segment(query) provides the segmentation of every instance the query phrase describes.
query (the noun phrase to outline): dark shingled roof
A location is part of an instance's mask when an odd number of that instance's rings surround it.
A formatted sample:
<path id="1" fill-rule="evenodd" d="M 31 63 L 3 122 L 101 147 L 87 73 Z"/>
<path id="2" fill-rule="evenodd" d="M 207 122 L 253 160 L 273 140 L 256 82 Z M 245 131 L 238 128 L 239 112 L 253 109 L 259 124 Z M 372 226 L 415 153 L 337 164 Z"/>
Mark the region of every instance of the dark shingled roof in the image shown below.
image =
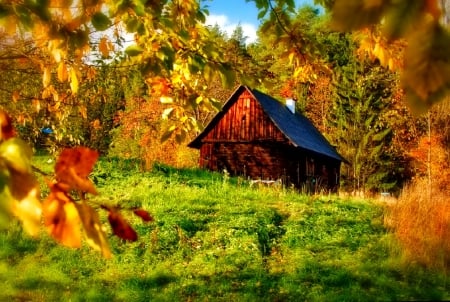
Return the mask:
<path id="1" fill-rule="evenodd" d="M 224 105 L 222 111 L 219 112 L 206 127 L 189 145 L 190 147 L 199 148 L 201 144 L 201 139 L 211 130 L 227 111 L 237 100 L 244 89 L 247 89 L 261 105 L 264 111 L 279 129 L 291 142 L 294 146 L 330 157 L 340 161 L 347 162 L 335 149 L 309 120 L 301 114 L 297 113 L 293 114 L 286 106 L 272 97 L 255 89 L 251 89 L 245 86 L 239 86 Z"/>

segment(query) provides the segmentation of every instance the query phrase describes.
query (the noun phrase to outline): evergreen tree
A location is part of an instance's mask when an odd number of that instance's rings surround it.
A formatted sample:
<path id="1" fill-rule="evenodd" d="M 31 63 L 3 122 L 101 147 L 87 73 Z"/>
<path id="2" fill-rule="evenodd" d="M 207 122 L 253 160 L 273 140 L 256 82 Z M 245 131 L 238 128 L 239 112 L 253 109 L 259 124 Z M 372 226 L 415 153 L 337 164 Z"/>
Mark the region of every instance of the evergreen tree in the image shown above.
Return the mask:
<path id="1" fill-rule="evenodd" d="M 344 189 L 360 192 L 384 190 L 391 190 L 401 181 L 395 177 L 404 168 L 393 165 L 396 155 L 390 147 L 392 139 L 392 128 L 382 117 L 390 108 L 390 99 L 395 82 L 394 76 L 380 67 L 367 64 L 355 62 L 336 71 L 335 80 L 335 100 L 330 117 L 331 126 L 334 130 L 333 140 L 342 154 L 351 163 L 344 166 L 342 178 Z"/>

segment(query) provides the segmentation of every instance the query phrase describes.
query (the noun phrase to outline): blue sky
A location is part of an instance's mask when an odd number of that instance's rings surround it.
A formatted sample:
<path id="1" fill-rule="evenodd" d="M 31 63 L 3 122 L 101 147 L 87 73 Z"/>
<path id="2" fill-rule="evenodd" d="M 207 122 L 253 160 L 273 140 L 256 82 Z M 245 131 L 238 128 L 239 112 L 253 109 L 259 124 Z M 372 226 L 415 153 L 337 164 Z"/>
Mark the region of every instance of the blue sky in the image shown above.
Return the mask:
<path id="1" fill-rule="evenodd" d="M 231 34 L 237 25 L 240 24 L 246 37 L 248 37 L 247 42 L 251 43 L 256 40 L 256 33 L 259 23 L 258 18 L 257 20 L 258 11 L 254 2 L 247 3 L 245 0 L 202 0 L 203 5 L 207 5 L 210 14 L 207 18 L 207 25 L 213 25 L 218 24 L 222 29 L 229 34 Z M 300 0 L 296 3 L 307 4 L 312 4 L 313 0 Z"/>

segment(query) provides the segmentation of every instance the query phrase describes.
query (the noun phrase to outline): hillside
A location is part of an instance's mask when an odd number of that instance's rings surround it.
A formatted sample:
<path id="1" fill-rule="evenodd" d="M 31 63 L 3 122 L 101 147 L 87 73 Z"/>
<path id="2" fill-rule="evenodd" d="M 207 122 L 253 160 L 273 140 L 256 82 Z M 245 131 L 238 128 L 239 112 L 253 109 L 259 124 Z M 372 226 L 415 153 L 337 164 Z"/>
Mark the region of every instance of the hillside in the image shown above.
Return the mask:
<path id="1" fill-rule="evenodd" d="M 140 206 L 152 213 L 155 221 L 146 225 L 134 216 L 127 217 L 136 228 L 140 239 L 131 245 L 111 236 L 110 241 L 114 256 L 111 260 L 102 259 L 99 254 L 85 247 L 80 250 L 73 250 L 59 246 L 46 236 L 34 240 L 24 235 L 18 225 L 0 233 L 0 300 L 65 301 L 257 301 L 341 301 L 440 300 L 450 299 L 450 288 L 444 276 L 402 260 L 393 238 L 383 226 L 383 205 L 369 200 L 345 199 L 334 196 L 306 196 L 283 188 L 251 187 L 243 180 L 193 169 L 180 170 L 158 164 L 151 172 L 139 172 L 136 162 L 103 158 L 97 165 L 92 177 L 101 195 L 92 200 L 113 205 Z M 52 168 L 46 157 L 40 157 L 37 164 L 44 172 Z"/>

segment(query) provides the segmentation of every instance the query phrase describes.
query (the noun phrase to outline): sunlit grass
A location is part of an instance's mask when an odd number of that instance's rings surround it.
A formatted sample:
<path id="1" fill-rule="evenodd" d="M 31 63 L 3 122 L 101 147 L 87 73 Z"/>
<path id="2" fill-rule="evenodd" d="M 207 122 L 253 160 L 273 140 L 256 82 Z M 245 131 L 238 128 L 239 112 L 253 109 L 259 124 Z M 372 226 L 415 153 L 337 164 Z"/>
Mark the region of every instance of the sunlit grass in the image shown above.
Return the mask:
<path id="1" fill-rule="evenodd" d="M 85 246 L 79 250 L 68 249 L 57 245 L 45 234 L 38 240 L 27 238 L 16 224 L 0 234 L 0 300 L 67 301 L 276 301 L 374 301 L 399 300 L 442 300 L 450 298 L 450 291 L 445 275 L 402 260 L 395 238 L 383 227 L 384 211 L 383 206 L 367 200 L 340 198 L 336 196 L 307 196 L 282 188 L 252 188 L 242 179 L 229 179 L 218 173 L 209 173 L 195 169 L 175 169 L 160 165 L 150 172 L 141 172 L 136 162 L 113 159 L 101 159 L 92 176 L 101 194 L 92 201 L 129 206 L 140 206 L 151 212 L 156 221 L 146 225 L 134 216 L 128 216 L 140 237 L 138 242 L 127 244 L 113 236 L 109 236 L 114 258 L 107 261 Z M 38 165 L 46 164 L 45 159 L 40 159 Z"/>

